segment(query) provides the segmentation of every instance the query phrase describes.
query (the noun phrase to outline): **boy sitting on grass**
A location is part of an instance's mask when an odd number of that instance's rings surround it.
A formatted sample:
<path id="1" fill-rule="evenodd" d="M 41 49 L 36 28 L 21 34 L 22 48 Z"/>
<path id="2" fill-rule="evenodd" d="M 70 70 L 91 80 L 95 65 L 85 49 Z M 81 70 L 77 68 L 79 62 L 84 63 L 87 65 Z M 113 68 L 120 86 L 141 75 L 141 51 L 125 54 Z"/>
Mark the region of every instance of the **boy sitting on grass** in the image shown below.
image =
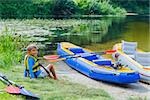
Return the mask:
<path id="1" fill-rule="evenodd" d="M 46 70 L 50 73 L 51 72 L 53 76 L 53 77 L 56 81 L 57 78 L 55 73 L 54 66 L 50 64 L 45 68 L 45 69 L 41 67 L 43 66 L 39 63 L 37 58 L 38 50 L 37 46 L 33 44 L 32 44 L 28 46 L 27 49 L 27 53 L 24 60 L 26 61 L 24 61 L 25 67 L 24 75 L 25 77 L 29 76 L 32 80 L 32 78 L 44 77 L 48 76 L 51 77 L 50 74 L 47 73 Z"/>

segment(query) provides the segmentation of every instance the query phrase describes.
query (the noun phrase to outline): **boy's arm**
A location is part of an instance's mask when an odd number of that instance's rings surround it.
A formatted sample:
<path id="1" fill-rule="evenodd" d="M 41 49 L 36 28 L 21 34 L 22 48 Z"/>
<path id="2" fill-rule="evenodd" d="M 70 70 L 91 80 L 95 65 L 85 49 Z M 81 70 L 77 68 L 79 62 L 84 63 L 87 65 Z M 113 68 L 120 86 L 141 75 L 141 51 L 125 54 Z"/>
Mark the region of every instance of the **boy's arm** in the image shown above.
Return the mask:
<path id="1" fill-rule="evenodd" d="M 34 75 L 32 67 L 33 67 L 35 63 L 33 58 L 30 58 L 29 56 L 28 63 L 29 68 L 30 78 L 35 78 L 35 75 Z"/>

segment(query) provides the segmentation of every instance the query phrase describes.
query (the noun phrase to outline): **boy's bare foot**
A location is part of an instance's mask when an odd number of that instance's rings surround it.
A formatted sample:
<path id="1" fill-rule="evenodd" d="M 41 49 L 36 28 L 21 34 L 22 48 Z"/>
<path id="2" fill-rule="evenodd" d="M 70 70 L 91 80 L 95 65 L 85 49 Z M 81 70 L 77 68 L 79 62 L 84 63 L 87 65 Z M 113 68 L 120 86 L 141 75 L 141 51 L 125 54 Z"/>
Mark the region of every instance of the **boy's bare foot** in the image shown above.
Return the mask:
<path id="1" fill-rule="evenodd" d="M 58 80 L 58 78 L 56 77 L 54 77 L 54 80 Z"/>
<path id="2" fill-rule="evenodd" d="M 51 78 L 53 77 L 49 74 L 48 77 Z"/>

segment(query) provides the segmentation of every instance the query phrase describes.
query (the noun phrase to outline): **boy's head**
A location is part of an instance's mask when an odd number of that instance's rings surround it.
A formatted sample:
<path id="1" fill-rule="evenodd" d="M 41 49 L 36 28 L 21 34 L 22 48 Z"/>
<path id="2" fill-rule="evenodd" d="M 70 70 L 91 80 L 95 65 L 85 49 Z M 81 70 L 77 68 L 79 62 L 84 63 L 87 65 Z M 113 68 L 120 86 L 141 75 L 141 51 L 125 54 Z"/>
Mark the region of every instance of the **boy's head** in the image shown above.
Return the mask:
<path id="1" fill-rule="evenodd" d="M 34 56 L 37 56 L 38 52 L 38 48 L 35 44 L 31 44 L 27 46 L 27 54 Z"/>

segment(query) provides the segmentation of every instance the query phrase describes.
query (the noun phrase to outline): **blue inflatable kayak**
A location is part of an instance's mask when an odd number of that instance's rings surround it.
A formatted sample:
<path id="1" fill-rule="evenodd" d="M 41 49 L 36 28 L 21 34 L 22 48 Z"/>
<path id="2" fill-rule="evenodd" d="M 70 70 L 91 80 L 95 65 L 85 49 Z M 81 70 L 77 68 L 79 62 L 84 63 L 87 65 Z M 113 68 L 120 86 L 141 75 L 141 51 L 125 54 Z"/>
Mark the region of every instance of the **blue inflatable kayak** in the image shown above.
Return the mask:
<path id="1" fill-rule="evenodd" d="M 134 83 L 139 81 L 140 77 L 138 73 L 134 71 L 129 69 L 130 68 L 123 67 L 120 69 L 116 69 L 112 67 L 113 63 L 112 60 L 108 59 L 106 59 L 103 57 L 97 54 L 92 52 L 92 51 L 82 48 L 73 44 L 66 42 L 61 42 L 63 43 L 59 43 L 57 49 L 57 53 L 60 55 L 80 55 L 76 57 L 75 57 L 63 56 L 67 58 L 66 59 L 65 62 L 72 68 L 91 78 L 97 80 L 105 81 L 113 83 L 123 84 Z"/>

